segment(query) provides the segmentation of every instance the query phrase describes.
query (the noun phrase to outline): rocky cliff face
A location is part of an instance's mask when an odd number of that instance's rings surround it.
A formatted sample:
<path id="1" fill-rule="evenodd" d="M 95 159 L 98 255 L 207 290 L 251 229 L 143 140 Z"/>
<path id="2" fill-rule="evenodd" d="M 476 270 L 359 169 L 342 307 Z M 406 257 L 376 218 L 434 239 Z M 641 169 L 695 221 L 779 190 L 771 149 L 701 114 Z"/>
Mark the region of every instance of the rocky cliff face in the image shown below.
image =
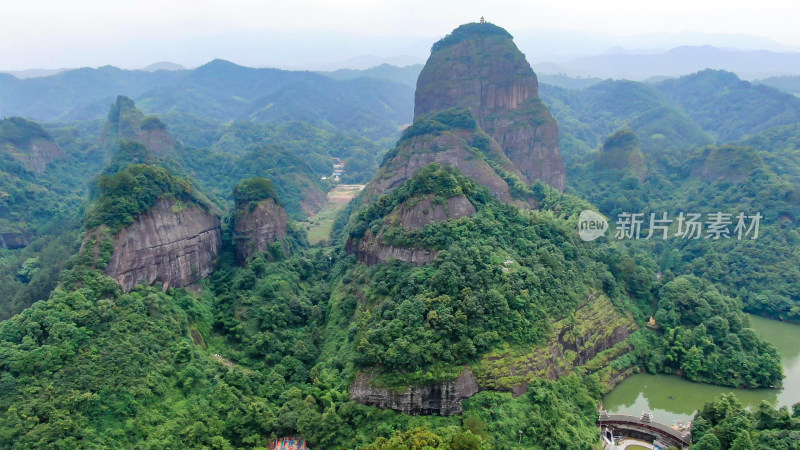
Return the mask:
<path id="1" fill-rule="evenodd" d="M 438 133 L 423 133 L 404 140 L 399 143 L 392 158 L 384 164 L 366 189 L 365 201 L 373 200 L 382 194 L 398 186 L 429 164 L 434 163 L 455 168 L 489 190 L 499 201 L 525 207 L 530 207 L 529 203 L 522 199 L 514 198 L 509 183 L 492 165 L 493 164 L 509 175 L 522 179 L 522 175 L 504 154 L 497 143 L 480 130 L 452 128 Z"/>
<path id="2" fill-rule="evenodd" d="M 279 206 L 271 199 L 260 200 L 252 209 L 248 204 L 237 206 L 235 213 L 235 223 L 234 228 L 235 250 L 237 262 L 243 264 L 254 254 L 267 251 L 270 244 L 280 240 L 287 235 L 287 215 L 283 207 Z"/>
<path id="3" fill-rule="evenodd" d="M 397 206 L 386 218 L 385 222 L 391 226 L 401 226 L 409 230 L 418 230 L 424 228 L 428 224 L 445 220 L 452 220 L 475 215 L 476 209 L 465 195 L 452 196 L 443 202 L 436 202 L 431 194 L 421 198 L 417 198 Z M 356 254 L 359 261 L 371 265 L 397 260 L 419 265 L 430 263 L 435 259 L 437 253 L 426 249 L 410 247 L 400 247 L 386 244 L 382 242 L 383 229 L 376 235 L 369 229 L 361 239 L 349 239 L 345 247 L 348 253 Z"/>
<path id="4" fill-rule="evenodd" d="M 23 164 L 26 170 L 38 174 L 44 173 L 46 166 L 51 162 L 64 157 L 66 155 L 63 149 L 55 142 L 50 134 L 37 123 L 17 117 L 13 117 L 0 120 L 0 152 L 5 153 Z"/>
<path id="5" fill-rule="evenodd" d="M 601 172 L 612 170 L 619 170 L 628 171 L 632 173 L 642 180 L 646 177 L 647 171 L 644 156 L 640 148 L 638 139 L 633 131 L 625 129 L 617 132 L 606 139 L 602 147 L 598 153 L 595 165 L 596 171 Z"/>
<path id="6" fill-rule="evenodd" d="M 119 96 L 110 109 L 107 122 L 104 128 L 101 140 L 107 147 L 114 147 L 119 140 L 125 140 L 138 142 L 148 147 L 154 156 L 163 158 L 175 147 L 175 141 L 168 132 L 165 124 L 156 117 L 145 117 L 142 112 L 138 110 L 133 100 L 124 96 Z"/>
<path id="7" fill-rule="evenodd" d="M 587 366 L 587 372 L 591 373 L 606 368 L 608 361 L 592 361 L 602 352 L 614 348 L 607 357 L 612 359 L 630 351 L 631 347 L 623 342 L 637 327 L 632 318 L 616 309 L 607 297 L 595 293 L 589 296 L 585 303 L 575 310 L 571 318 L 564 319 L 554 323 L 546 345 L 541 346 L 526 352 L 505 351 L 487 355 L 473 369 L 482 387 L 501 390 L 510 390 L 518 394 L 525 392 L 528 382 L 535 378 L 546 378 L 554 380 L 580 366 Z"/>
<path id="8" fill-rule="evenodd" d="M 465 369 L 454 381 L 443 383 L 431 383 L 416 387 L 408 387 L 400 392 L 386 388 L 372 386 L 373 374 L 360 373 L 351 386 L 349 394 L 352 399 L 362 404 L 376 406 L 383 409 L 391 409 L 413 415 L 424 414 L 434 414 L 448 416 L 463 412 L 461 401 L 479 392 L 480 388 L 475 378 L 469 370 Z"/>
<path id="9" fill-rule="evenodd" d="M 4 248 L 13 249 L 25 247 L 30 244 L 33 237 L 32 233 L 28 232 L 24 232 L 20 233 L 0 233 L 0 248 Z"/>
<path id="10" fill-rule="evenodd" d="M 432 262 L 438 253 L 424 249 L 411 247 L 397 247 L 385 244 L 381 240 L 381 235 L 376 235 L 368 230 L 360 240 L 349 239 L 346 245 L 346 251 L 357 256 L 358 261 L 370 265 L 374 265 L 387 262 L 393 260 L 403 261 L 416 265 L 423 265 Z"/>
<path id="11" fill-rule="evenodd" d="M 410 386 L 400 390 L 376 385 L 373 381 L 373 374 L 360 373 L 350 387 L 350 397 L 360 403 L 404 412 L 408 414 L 426 414 L 449 415 L 460 413 L 462 409 L 460 402 L 482 390 L 510 391 L 517 395 L 525 394 L 528 382 L 536 378 L 546 378 L 554 380 L 580 366 L 584 366 L 587 374 L 607 369 L 607 363 L 612 359 L 625 354 L 632 348 L 624 341 L 637 327 L 631 318 L 619 312 L 606 297 L 594 293 L 575 313 L 572 319 L 565 319 L 554 323 L 547 343 L 528 351 L 511 350 L 487 355 L 478 363 L 467 368 L 453 381 L 441 383 L 430 383 L 417 387 Z M 609 372 L 602 379 L 610 385 L 617 383 L 622 378 L 618 372 Z"/>
<path id="12" fill-rule="evenodd" d="M 749 177 L 754 170 L 766 167 L 757 151 L 750 147 L 742 147 L 726 145 L 719 147 L 706 147 L 699 156 L 700 160 L 693 163 L 692 174 L 700 177 L 707 182 L 723 181 L 734 183 L 740 183 Z"/>
<path id="13" fill-rule="evenodd" d="M 513 43 L 511 35 L 496 25 L 474 23 L 461 26 L 434 45 L 430 56 L 418 79 L 415 97 L 415 118 L 451 107 L 467 107 L 472 111 L 482 129 L 492 136 L 520 172 L 527 183 L 543 180 L 560 191 L 564 189 L 565 169 L 558 147 L 558 126 L 547 108 L 538 97 L 538 80 L 524 56 Z"/>
<path id="14" fill-rule="evenodd" d="M 221 243 L 221 234 L 219 218 L 194 205 L 179 204 L 174 201 L 161 199 L 149 210 L 135 219 L 134 223 L 120 231 L 114 239 L 114 251 L 105 272 L 118 281 L 124 292 L 128 292 L 139 283 L 143 281 L 147 284 L 161 283 L 164 288 L 188 286 L 207 276 L 213 271 Z"/>
<path id="15" fill-rule="evenodd" d="M 436 202 L 432 195 L 426 196 L 413 203 L 406 203 L 397 208 L 394 214 L 399 220 L 401 226 L 410 230 L 418 230 L 424 228 L 426 224 L 452 219 L 457 219 L 465 217 L 470 217 L 476 213 L 476 209 L 464 194 L 452 197 L 443 202 Z"/>

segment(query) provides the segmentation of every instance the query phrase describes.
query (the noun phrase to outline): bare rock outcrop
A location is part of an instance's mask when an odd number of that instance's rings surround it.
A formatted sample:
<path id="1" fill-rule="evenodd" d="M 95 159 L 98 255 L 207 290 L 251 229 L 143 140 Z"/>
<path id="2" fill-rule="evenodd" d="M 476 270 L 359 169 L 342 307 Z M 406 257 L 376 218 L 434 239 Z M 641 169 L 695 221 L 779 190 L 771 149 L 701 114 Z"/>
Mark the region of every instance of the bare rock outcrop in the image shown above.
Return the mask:
<path id="1" fill-rule="evenodd" d="M 403 261 L 416 265 L 423 265 L 432 262 L 438 253 L 426 249 L 410 247 L 399 247 L 385 244 L 381 242 L 380 235 L 374 235 L 371 231 L 367 231 L 363 237 L 357 240 L 352 238 L 349 239 L 346 245 L 346 251 L 357 256 L 358 261 L 371 265 L 383 263 L 393 260 Z"/>
<path id="2" fill-rule="evenodd" d="M 422 168 L 432 163 L 455 168 L 464 175 L 471 178 L 479 184 L 486 187 L 492 195 L 502 202 L 526 206 L 526 202 L 513 198 L 508 182 L 490 165 L 489 161 L 493 161 L 509 173 L 522 179 L 522 175 L 505 156 L 497 143 L 490 139 L 486 139 L 488 148 L 482 153 L 476 149 L 477 142 L 481 137 L 478 131 L 454 129 L 438 134 L 424 134 L 412 137 L 400 143 L 393 158 L 384 165 L 367 187 L 365 201 L 370 201 L 398 186 L 415 175 Z"/>
<path id="3" fill-rule="evenodd" d="M 0 120 L 1 127 L 6 133 L 0 135 L 0 153 L 6 154 L 12 158 L 18 160 L 28 171 L 38 174 L 42 174 L 49 163 L 67 156 L 65 151 L 56 143 L 51 135 L 39 124 L 19 117 L 11 117 Z"/>
<path id="4" fill-rule="evenodd" d="M 0 233 L 0 248 L 4 248 L 13 249 L 25 247 L 30 244 L 33 238 L 33 234 L 30 232 L 19 232 L 15 233 Z"/>
<path id="5" fill-rule="evenodd" d="M 632 319 L 618 311 L 605 296 L 593 294 L 576 311 L 572 318 L 554 322 L 548 342 L 524 354 L 511 350 L 487 355 L 478 363 L 467 368 L 453 381 L 401 388 L 376 385 L 373 373 L 360 373 L 350 387 L 350 398 L 360 403 L 412 414 L 452 415 L 462 412 L 461 401 L 483 390 L 512 391 L 516 396 L 526 392 L 528 383 L 535 378 L 545 378 L 553 380 L 572 371 L 579 366 L 586 366 L 587 374 L 606 367 L 607 363 L 593 364 L 596 357 L 606 350 L 611 350 L 611 357 L 618 357 L 632 349 L 624 340 L 638 328 Z M 609 373 L 608 384 L 617 383 L 628 372 Z"/>
<path id="6" fill-rule="evenodd" d="M 249 204 L 240 205 L 236 208 L 234 230 L 236 260 L 239 264 L 243 264 L 254 254 L 267 251 L 270 244 L 284 238 L 287 233 L 288 221 L 286 211 L 272 199 L 265 199 L 256 203 L 252 208 Z"/>
<path id="7" fill-rule="evenodd" d="M 430 383 L 420 386 L 409 386 L 403 392 L 383 387 L 372 386 L 374 376 L 370 373 L 360 373 L 351 386 L 349 392 L 351 399 L 363 404 L 376 406 L 383 409 L 391 409 L 413 415 L 429 415 L 434 414 L 448 416 L 461 413 L 463 409 L 461 401 L 479 392 L 480 388 L 475 378 L 469 370 L 465 369 L 455 380 L 443 383 Z"/>
<path id="8" fill-rule="evenodd" d="M 511 35 L 501 28 L 489 23 L 473 23 L 461 26 L 433 46 L 431 54 L 418 78 L 415 99 L 415 118 L 453 107 L 467 107 L 472 111 L 480 127 L 492 136 L 523 176 L 523 181 L 530 183 L 542 180 L 563 192 L 565 177 L 565 167 L 558 148 L 558 126 L 547 108 L 538 96 L 538 80 L 530 65 L 514 44 Z"/>
<path id="9" fill-rule="evenodd" d="M 396 207 L 386 218 L 386 223 L 391 225 L 400 226 L 410 231 L 423 229 L 428 224 L 446 220 L 453 220 L 474 215 L 476 211 L 474 206 L 464 194 L 448 198 L 443 202 L 437 202 L 431 194 L 406 202 Z M 416 265 L 422 265 L 432 262 L 436 257 L 438 253 L 424 248 L 404 247 L 385 244 L 382 240 L 382 230 L 376 235 L 369 229 L 360 239 L 350 238 L 345 246 L 348 253 L 355 254 L 360 262 L 372 265 L 383 263 L 393 260 L 403 261 Z"/>
<path id="10" fill-rule="evenodd" d="M 108 148 L 114 148 L 119 140 L 133 141 L 144 145 L 158 158 L 165 158 L 175 148 L 175 141 L 168 131 L 166 126 L 161 120 L 154 116 L 146 117 L 136 106 L 133 100 L 124 96 L 118 96 L 115 102 L 111 107 L 108 116 L 100 141 Z"/>
<path id="11" fill-rule="evenodd" d="M 411 230 L 418 230 L 423 228 L 428 224 L 450 219 L 458 219 L 464 217 L 470 217 L 476 213 L 476 209 L 464 194 L 452 197 L 443 202 L 436 202 L 432 195 L 428 195 L 413 204 L 406 203 L 400 206 L 395 213 L 399 218 L 400 224 L 405 228 Z"/>
<path id="12" fill-rule="evenodd" d="M 178 203 L 172 200 L 161 199 L 146 212 L 136 217 L 133 224 L 121 230 L 114 238 L 114 250 L 110 261 L 105 270 L 107 274 L 118 281 L 124 292 L 128 292 L 139 283 L 144 282 L 149 285 L 159 282 L 165 287 L 186 287 L 211 274 L 214 269 L 221 244 L 220 218 L 195 205 Z"/>

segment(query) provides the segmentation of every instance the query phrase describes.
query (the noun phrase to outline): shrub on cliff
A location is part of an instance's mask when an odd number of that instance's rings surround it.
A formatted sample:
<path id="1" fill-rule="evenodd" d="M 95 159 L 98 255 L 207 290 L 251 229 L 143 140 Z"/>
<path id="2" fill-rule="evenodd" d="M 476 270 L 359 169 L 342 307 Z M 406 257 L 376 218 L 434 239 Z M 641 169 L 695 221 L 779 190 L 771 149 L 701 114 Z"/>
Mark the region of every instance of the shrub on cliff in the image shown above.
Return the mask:
<path id="1" fill-rule="evenodd" d="M 87 229 L 95 229 L 101 225 L 106 225 L 113 232 L 133 223 L 136 216 L 145 212 L 160 199 L 170 197 L 182 201 L 191 202 L 205 207 L 209 207 L 208 201 L 195 191 L 189 180 L 172 175 L 165 169 L 159 166 L 142 164 L 138 164 L 129 167 L 113 175 L 103 175 L 98 180 L 99 197 L 94 206 L 87 216 L 85 224 Z"/>
<path id="2" fill-rule="evenodd" d="M 236 204 L 237 208 L 247 204 L 252 209 L 260 200 L 271 199 L 277 204 L 282 205 L 271 181 L 265 178 L 259 177 L 253 177 L 241 181 L 233 190 L 233 197 Z"/>

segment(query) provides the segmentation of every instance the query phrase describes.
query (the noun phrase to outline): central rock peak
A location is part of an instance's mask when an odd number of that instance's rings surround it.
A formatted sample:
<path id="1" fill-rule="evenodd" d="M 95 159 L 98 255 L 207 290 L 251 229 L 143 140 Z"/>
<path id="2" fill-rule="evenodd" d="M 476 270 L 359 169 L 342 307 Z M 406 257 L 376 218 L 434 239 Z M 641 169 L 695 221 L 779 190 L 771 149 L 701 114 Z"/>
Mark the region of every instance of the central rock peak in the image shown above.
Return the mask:
<path id="1" fill-rule="evenodd" d="M 538 80 L 530 65 L 514 43 L 510 34 L 502 28 L 489 23 L 469 23 L 461 26 L 433 45 L 431 54 L 418 79 L 415 97 L 415 119 L 439 111 L 455 107 L 465 107 L 471 110 L 481 128 L 494 138 L 528 183 L 543 180 L 560 191 L 564 189 L 565 169 L 558 147 L 558 126 L 547 108 L 538 96 Z"/>

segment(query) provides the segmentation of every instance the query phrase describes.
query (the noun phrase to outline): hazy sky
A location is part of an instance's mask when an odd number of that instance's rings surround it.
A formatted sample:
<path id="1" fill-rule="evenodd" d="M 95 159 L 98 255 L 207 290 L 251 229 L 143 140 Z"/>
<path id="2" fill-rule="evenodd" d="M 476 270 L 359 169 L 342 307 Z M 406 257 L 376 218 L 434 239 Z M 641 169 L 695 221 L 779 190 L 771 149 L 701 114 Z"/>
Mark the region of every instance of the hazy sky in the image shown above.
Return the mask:
<path id="1" fill-rule="evenodd" d="M 797 0 L 721 1 L 688 0 L 654 1 L 638 0 L 459 1 L 413 0 L 370 1 L 366 0 L 295 0 L 275 2 L 268 0 L 138 0 L 134 2 L 116 2 L 112 0 L 0 0 L 0 69 L 13 70 L 37 67 L 52 68 L 110 64 L 126 67 L 136 67 L 160 60 L 169 60 L 193 66 L 216 56 L 249 65 L 301 66 L 327 56 L 333 59 L 370 53 L 383 55 L 416 54 L 459 24 L 474 21 L 483 15 L 492 22 L 511 30 L 559 30 L 584 34 L 601 33 L 607 35 L 628 36 L 646 33 L 677 33 L 685 31 L 760 36 L 794 48 L 800 48 L 800 31 L 797 27 L 800 5 Z"/>

